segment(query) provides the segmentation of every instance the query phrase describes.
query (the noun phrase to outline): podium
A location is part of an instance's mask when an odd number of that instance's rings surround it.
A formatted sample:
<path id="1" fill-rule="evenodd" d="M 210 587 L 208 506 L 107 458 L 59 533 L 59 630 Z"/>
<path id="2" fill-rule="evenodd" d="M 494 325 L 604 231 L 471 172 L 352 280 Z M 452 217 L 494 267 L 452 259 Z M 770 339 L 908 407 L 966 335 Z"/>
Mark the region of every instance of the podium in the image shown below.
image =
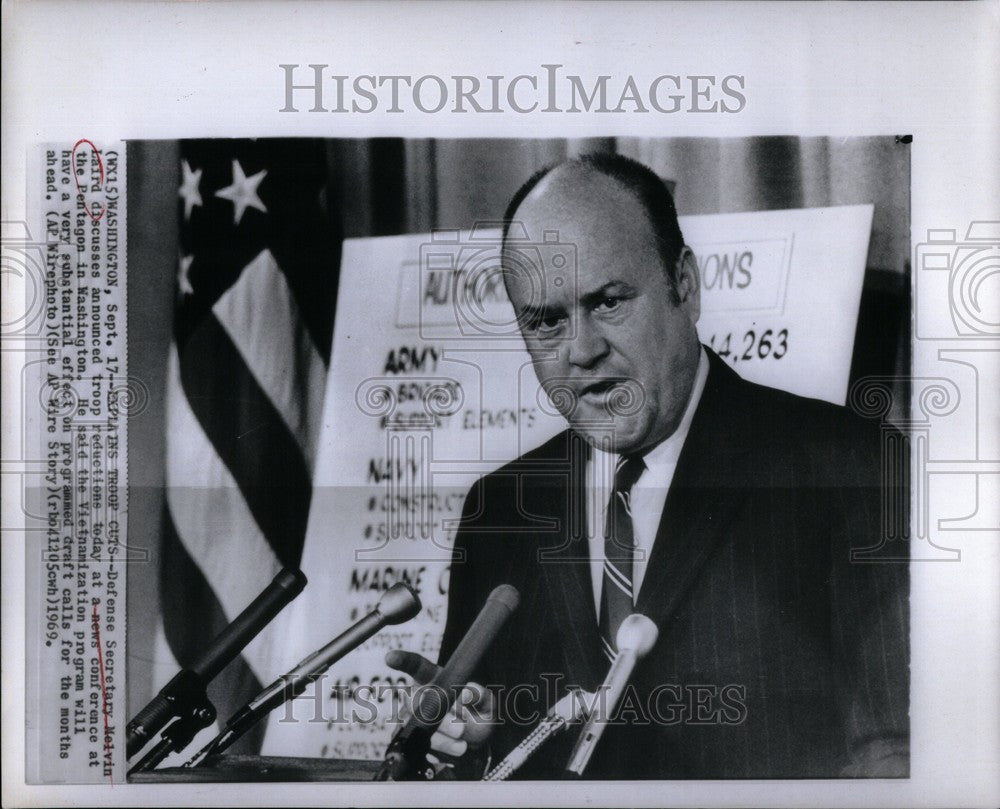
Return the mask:
<path id="1" fill-rule="evenodd" d="M 244 755 L 222 755 L 195 768 L 173 767 L 140 772 L 129 777 L 128 782 L 137 784 L 253 782 L 370 782 L 383 763 L 379 761 Z"/>

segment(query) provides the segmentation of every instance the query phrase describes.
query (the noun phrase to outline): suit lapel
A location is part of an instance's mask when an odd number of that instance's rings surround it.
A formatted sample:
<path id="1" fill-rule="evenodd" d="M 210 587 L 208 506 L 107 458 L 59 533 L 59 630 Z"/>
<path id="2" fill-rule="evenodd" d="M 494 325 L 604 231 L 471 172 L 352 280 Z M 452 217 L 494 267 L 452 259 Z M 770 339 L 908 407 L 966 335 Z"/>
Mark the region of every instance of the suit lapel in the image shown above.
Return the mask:
<path id="1" fill-rule="evenodd" d="M 710 365 L 709 377 L 678 462 L 661 518 L 646 574 L 637 601 L 637 611 L 650 617 L 663 631 L 712 552 L 725 536 L 728 524 L 748 493 L 747 434 L 734 424 L 734 414 L 740 410 L 736 402 L 739 379 L 721 360 L 709 351 Z"/>
<path id="2" fill-rule="evenodd" d="M 664 508 L 647 571 L 635 609 L 651 618 L 663 631 L 713 550 L 725 538 L 727 525 L 749 492 L 748 439 L 752 434 L 738 417 L 741 379 L 710 351 L 710 370 L 706 386 L 681 453 Z M 601 651 L 591 579 L 585 514 L 586 502 L 584 492 L 587 443 L 569 430 L 551 442 L 537 469 L 528 471 L 521 485 L 522 503 L 530 514 L 555 527 L 539 530 L 538 552 L 543 581 L 551 599 L 552 619 L 564 648 L 565 672 L 573 684 L 593 690 L 602 682 L 608 665 Z"/>
<path id="3" fill-rule="evenodd" d="M 579 436 L 567 430 L 562 441 L 555 444 L 562 457 L 550 459 L 543 476 L 536 479 L 539 485 L 530 487 L 531 495 L 525 495 L 534 513 L 553 521 L 557 528 L 539 533 L 539 561 L 545 587 L 551 598 L 552 613 L 551 617 L 562 643 L 565 662 L 565 672 L 572 682 L 567 683 L 592 690 L 602 681 L 607 664 L 601 655 L 592 586 L 586 524 L 586 500 L 584 495 L 587 443 Z"/>

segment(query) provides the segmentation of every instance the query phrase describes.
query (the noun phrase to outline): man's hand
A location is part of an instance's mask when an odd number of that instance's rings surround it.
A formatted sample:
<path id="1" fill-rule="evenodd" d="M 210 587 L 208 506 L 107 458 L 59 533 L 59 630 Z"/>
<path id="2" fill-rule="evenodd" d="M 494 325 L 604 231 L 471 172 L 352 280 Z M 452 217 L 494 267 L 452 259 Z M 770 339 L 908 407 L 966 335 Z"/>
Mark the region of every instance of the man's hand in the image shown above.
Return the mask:
<path id="1" fill-rule="evenodd" d="M 492 733 L 495 707 L 492 693 L 477 683 L 470 682 L 461 691 L 451 709 L 431 738 L 431 749 L 437 753 L 457 758 L 465 754 L 468 749 L 481 747 Z M 410 676 L 418 686 L 429 683 L 442 669 L 417 653 L 394 650 L 387 653 L 385 660 L 387 665 Z"/>

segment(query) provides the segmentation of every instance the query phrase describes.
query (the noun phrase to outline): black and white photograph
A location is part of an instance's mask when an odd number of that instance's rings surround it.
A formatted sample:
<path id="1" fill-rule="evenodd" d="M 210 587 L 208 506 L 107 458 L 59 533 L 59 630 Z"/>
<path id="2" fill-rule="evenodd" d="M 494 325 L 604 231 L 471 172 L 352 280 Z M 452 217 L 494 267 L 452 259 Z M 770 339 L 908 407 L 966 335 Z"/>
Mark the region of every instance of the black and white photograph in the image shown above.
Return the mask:
<path id="1" fill-rule="evenodd" d="M 147 398 L 164 404 L 132 421 L 130 547 L 150 542 L 149 580 L 130 590 L 128 679 L 132 714 L 157 693 L 183 706 L 189 685 L 170 679 L 179 670 L 198 672 L 220 722 L 174 766 L 254 776 L 251 756 L 275 757 L 293 778 L 296 757 L 330 760 L 330 773 L 387 778 L 906 778 L 909 764 L 908 473 L 905 430 L 908 390 L 884 383 L 909 371 L 908 205 L 909 147 L 907 138 L 604 139 L 579 140 L 211 140 L 128 144 L 130 264 L 144 268 L 129 286 L 130 372 L 161 384 Z M 285 567 L 310 582 L 211 682 L 199 672 L 214 640 Z M 292 667 L 392 598 L 397 587 L 419 602 L 411 619 Z M 153 780 L 169 744 L 155 757 L 136 756 L 132 777 Z M 141 717 L 130 726 L 129 745 L 157 740 Z M 258 705 L 258 693 L 274 680 L 279 690 Z"/>
<path id="2" fill-rule="evenodd" d="M 2 803 L 6 806 L 353 806 L 992 807 L 1000 803 L 1000 221 L 998 86 L 1000 2 L 685 2 L 247 0 L 10 0 L 4 4 L 0 344 L 2 363 Z"/>

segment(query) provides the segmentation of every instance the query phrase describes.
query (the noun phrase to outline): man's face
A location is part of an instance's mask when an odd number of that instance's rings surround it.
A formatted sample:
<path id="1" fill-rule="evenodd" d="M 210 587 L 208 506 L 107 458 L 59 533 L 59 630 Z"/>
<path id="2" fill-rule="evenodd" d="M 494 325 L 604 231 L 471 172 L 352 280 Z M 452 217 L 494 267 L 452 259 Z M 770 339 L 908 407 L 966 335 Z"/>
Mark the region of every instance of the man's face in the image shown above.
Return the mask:
<path id="1" fill-rule="evenodd" d="M 601 441 L 611 433 L 615 452 L 630 453 L 648 450 L 672 434 L 683 416 L 696 374 L 700 348 L 695 326 L 699 313 L 697 271 L 690 256 L 682 264 L 677 296 L 673 294 L 652 232 L 640 203 L 615 181 L 588 168 L 570 165 L 555 169 L 534 188 L 513 217 L 525 225 L 530 241 L 542 242 L 545 234 L 557 233 L 559 243 L 576 245 L 577 267 L 554 267 L 547 261 L 533 274 L 509 270 L 527 262 L 527 253 L 519 263 L 516 244 L 508 244 L 507 288 L 539 380 L 560 412 L 581 432 Z"/>

